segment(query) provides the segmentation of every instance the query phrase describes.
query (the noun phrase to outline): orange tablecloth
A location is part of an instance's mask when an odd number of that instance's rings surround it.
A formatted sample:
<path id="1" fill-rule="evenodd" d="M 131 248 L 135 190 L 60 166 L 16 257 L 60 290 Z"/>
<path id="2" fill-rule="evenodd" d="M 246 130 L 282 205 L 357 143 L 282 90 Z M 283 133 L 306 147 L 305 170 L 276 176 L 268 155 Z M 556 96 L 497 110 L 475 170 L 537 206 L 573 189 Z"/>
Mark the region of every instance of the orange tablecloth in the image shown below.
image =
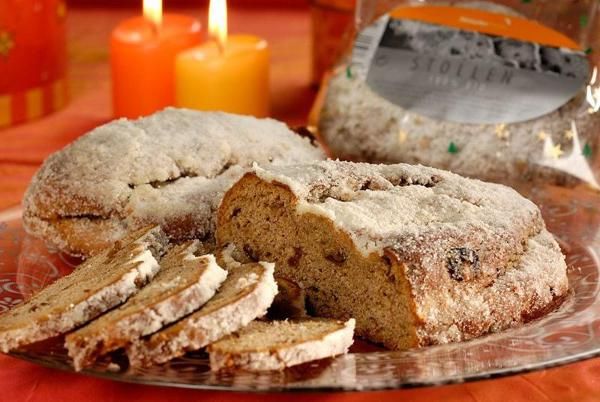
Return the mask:
<path id="1" fill-rule="evenodd" d="M 29 180 L 45 157 L 95 126 L 111 119 L 107 42 L 109 32 L 116 22 L 135 12 L 131 10 L 75 9 L 68 12 L 69 43 L 72 101 L 66 109 L 36 122 L 0 131 L 0 210 L 18 205 Z M 467 401 L 600 401 L 600 358 L 589 361 L 540 372 L 494 380 L 433 388 L 383 392 L 326 394 L 280 394 L 269 396 L 272 401 L 314 400 L 335 402 L 372 400 Z M 272 48 L 272 92 L 273 116 L 293 124 L 302 124 L 305 120 L 315 93 L 309 86 L 310 72 L 310 29 L 308 12 L 304 9 L 269 9 L 231 9 L 230 18 L 232 31 L 249 32 L 263 36 L 269 40 Z M 264 395 L 196 391 L 125 384 L 46 369 L 0 354 L 0 401 L 130 401 L 137 400 L 156 401 L 173 400 L 258 401 L 266 399 Z"/>

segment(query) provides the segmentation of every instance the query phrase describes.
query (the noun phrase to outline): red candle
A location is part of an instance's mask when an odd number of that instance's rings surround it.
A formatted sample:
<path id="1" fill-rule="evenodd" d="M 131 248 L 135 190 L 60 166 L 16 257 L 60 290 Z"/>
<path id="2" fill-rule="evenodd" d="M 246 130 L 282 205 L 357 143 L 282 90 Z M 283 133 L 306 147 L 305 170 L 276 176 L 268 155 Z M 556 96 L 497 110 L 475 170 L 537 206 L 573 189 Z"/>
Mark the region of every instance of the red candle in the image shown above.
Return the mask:
<path id="1" fill-rule="evenodd" d="M 113 92 L 113 107 L 115 116 L 133 118 L 150 114 L 174 103 L 174 64 L 176 55 L 181 51 L 199 44 L 202 39 L 200 22 L 192 17 L 176 14 L 162 14 L 159 1 L 144 0 L 144 17 L 134 17 L 121 22 L 112 32 L 110 48 Z"/>

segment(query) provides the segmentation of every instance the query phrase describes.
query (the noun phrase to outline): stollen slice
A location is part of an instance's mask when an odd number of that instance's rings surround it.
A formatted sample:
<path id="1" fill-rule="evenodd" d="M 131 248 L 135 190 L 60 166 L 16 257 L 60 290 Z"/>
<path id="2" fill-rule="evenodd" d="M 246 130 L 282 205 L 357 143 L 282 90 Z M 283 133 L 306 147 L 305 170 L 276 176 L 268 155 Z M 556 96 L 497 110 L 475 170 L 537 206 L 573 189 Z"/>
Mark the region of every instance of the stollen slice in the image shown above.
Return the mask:
<path id="1" fill-rule="evenodd" d="M 258 317 L 264 315 L 277 293 L 277 287 L 273 274 L 275 264 L 260 262 L 256 263 L 245 264 L 230 270 L 227 277 L 214 297 L 196 312 L 146 338 L 140 339 L 131 343 L 127 348 L 127 353 L 131 366 L 147 366 L 164 363 L 189 351 L 199 349 L 215 341 L 240 329 Z"/>
<path id="2" fill-rule="evenodd" d="M 199 308 L 213 297 L 218 288 L 227 276 L 227 272 L 218 265 L 213 255 L 204 255 L 197 258 L 194 253 L 198 251 L 199 241 L 190 241 L 180 245 L 173 247 L 160 262 L 161 269 L 152 281 L 138 293 L 130 298 L 125 304 L 103 315 L 89 324 L 66 336 L 65 345 L 77 371 L 91 364 L 100 356 L 125 346 L 132 341 L 140 337 L 151 334 Z"/>
<path id="3" fill-rule="evenodd" d="M 356 320 L 350 319 L 345 322 L 329 319 L 313 318 L 292 321 L 254 321 L 240 331 L 208 346 L 211 371 L 238 369 L 252 371 L 279 370 L 311 361 L 335 356 L 346 353 L 353 342 L 353 334 Z"/>
<path id="4" fill-rule="evenodd" d="M 148 282 L 159 270 L 158 259 L 165 249 L 168 241 L 159 226 L 143 228 L 126 237 L 83 263 L 70 274 L 57 280 L 27 301 L 19 305 L 0 316 L 0 350 L 5 353 L 18 347 L 65 333 L 95 318 L 104 312 L 124 302 Z"/>

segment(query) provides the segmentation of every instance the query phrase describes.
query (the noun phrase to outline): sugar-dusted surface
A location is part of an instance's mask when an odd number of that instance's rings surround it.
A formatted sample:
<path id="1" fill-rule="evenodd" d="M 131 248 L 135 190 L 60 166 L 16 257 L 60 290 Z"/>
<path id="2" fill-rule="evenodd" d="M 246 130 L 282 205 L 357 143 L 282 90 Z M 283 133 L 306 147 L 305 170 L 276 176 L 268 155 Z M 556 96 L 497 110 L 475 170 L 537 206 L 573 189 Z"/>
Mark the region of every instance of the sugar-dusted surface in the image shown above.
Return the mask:
<path id="1" fill-rule="evenodd" d="M 240 331 L 212 344 L 208 348 L 210 356 L 211 370 L 217 371 L 223 369 L 244 369 L 253 371 L 270 370 L 281 370 L 285 368 L 311 361 L 346 353 L 353 342 L 353 332 L 355 323 L 353 319 L 343 322 L 326 319 L 305 319 L 293 321 L 274 321 L 270 322 L 254 321 Z"/>
<path id="2" fill-rule="evenodd" d="M 564 257 L 551 234 L 544 230 L 527 241 L 527 250 L 513 266 L 508 267 L 493 280 L 485 285 L 475 282 L 453 283 L 449 281 L 442 281 L 436 290 L 420 283 L 419 277 L 424 275 L 416 270 L 409 270 L 409 277 L 414 286 L 414 296 L 418 312 L 424 323 L 417 331 L 423 345 L 464 341 L 485 333 L 505 330 L 544 315 L 557 307 L 566 296 L 569 288 Z"/>
<path id="3" fill-rule="evenodd" d="M 403 164 L 393 165 L 377 165 L 332 161 L 326 161 L 312 164 L 263 168 L 256 166 L 254 172 L 263 180 L 279 182 L 288 185 L 300 201 L 297 208 L 300 213 L 310 212 L 324 215 L 333 220 L 337 226 L 348 232 L 363 253 L 382 252 L 385 247 L 392 247 L 399 253 L 411 254 L 424 252 L 423 247 L 434 251 L 440 243 L 463 241 L 468 237 L 475 237 L 478 247 L 493 248 L 499 252 L 512 254 L 523 249 L 519 244 L 531 234 L 536 233 L 544 226 L 539 210 L 533 203 L 522 197 L 515 191 L 505 186 L 467 179 L 445 171 L 426 167 Z"/>
<path id="4" fill-rule="evenodd" d="M 218 266 L 213 255 L 194 256 L 199 246 L 197 241 L 190 241 L 171 249 L 160 261 L 161 269 L 152 281 L 120 307 L 105 314 L 84 327 L 66 336 L 65 344 L 77 370 L 92 364 L 99 356 L 124 346 L 140 337 L 156 332 L 164 326 L 198 309 L 212 297 L 226 277 L 228 273 Z"/>
<path id="5" fill-rule="evenodd" d="M 305 162 L 325 158 L 322 151 L 288 129 L 284 124 L 271 119 L 261 119 L 218 112 L 202 112 L 169 108 L 150 116 L 136 120 L 120 119 L 97 128 L 48 158 L 33 179 L 24 199 L 24 225 L 30 233 L 43 238 L 67 252 L 85 255 L 93 254 L 102 244 L 116 240 L 129 231 L 149 223 L 160 224 L 171 237 L 178 240 L 200 238 L 210 241 L 214 230 L 213 214 L 225 190 L 254 162 L 280 164 Z"/>

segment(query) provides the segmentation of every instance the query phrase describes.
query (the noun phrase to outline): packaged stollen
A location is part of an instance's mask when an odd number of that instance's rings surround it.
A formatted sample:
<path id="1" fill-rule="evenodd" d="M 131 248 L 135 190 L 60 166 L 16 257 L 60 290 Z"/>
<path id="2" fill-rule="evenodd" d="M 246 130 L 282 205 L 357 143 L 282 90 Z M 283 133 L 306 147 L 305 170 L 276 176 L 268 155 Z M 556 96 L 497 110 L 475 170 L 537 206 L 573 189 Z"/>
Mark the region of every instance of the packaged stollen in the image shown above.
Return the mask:
<path id="1" fill-rule="evenodd" d="M 363 1 L 358 2 L 356 16 L 356 35 L 352 48 L 330 75 L 318 121 L 318 133 L 335 158 L 382 163 L 418 163 L 448 170 L 467 176 L 510 184 L 523 181 L 571 186 L 584 183 L 598 190 L 600 179 L 597 169 L 599 164 L 600 104 L 600 31 L 594 17 L 599 3 L 592 0 L 575 1 L 567 0 L 441 1 Z"/>

